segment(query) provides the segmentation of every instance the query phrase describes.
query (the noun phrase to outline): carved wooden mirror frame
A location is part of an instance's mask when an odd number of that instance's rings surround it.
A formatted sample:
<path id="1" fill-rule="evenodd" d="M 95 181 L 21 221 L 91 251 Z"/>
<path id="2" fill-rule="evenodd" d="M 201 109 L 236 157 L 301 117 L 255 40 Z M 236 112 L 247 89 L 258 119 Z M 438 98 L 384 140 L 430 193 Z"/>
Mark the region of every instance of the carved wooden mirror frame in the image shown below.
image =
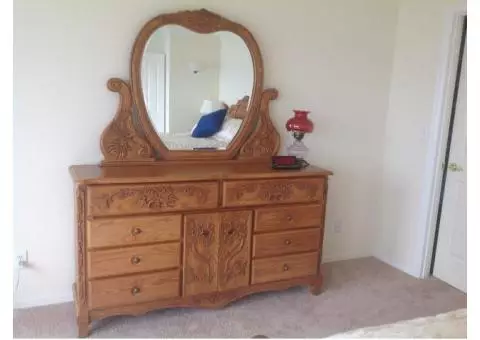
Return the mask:
<path id="1" fill-rule="evenodd" d="M 243 26 L 204 9 L 192 11 L 184 11 L 159 15 L 146 23 L 141 30 L 133 46 L 131 61 L 131 84 L 118 78 L 113 78 L 108 81 L 107 86 L 111 91 L 120 93 L 120 102 L 116 115 L 103 132 L 101 138 L 101 148 L 104 158 L 101 165 L 115 165 L 152 163 L 157 161 L 218 160 L 231 160 L 238 159 L 255 160 L 268 158 L 278 152 L 280 141 L 280 137 L 270 119 L 268 107 L 269 101 L 277 98 L 278 92 L 274 89 L 263 90 L 263 63 L 259 48 L 251 33 Z M 245 98 L 239 101 L 235 107 L 236 110 L 244 110 L 248 112 L 240 130 L 225 150 L 206 151 L 170 150 L 165 146 L 156 132 L 148 115 L 142 92 L 140 73 L 142 56 L 148 40 L 155 30 L 166 25 L 178 25 L 197 33 L 211 33 L 219 31 L 229 31 L 241 37 L 247 46 L 251 54 L 254 72 L 254 82 L 251 96 L 247 107 Z"/>

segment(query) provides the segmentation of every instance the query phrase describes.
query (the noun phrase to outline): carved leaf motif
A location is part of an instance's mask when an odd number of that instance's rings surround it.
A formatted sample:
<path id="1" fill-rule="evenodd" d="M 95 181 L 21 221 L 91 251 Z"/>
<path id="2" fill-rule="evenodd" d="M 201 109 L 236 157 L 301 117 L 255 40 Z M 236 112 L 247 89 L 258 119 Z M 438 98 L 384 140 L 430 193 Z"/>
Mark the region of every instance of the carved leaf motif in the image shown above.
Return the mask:
<path id="1" fill-rule="evenodd" d="M 250 240 L 249 235 L 250 220 L 251 216 L 250 212 L 232 212 L 222 214 L 221 231 L 221 241 L 219 251 L 219 272 L 220 270 L 219 285 L 223 288 L 228 288 L 230 282 L 237 278 L 245 278 L 238 282 L 233 288 L 240 285 L 244 285 L 248 284 L 248 263 L 250 254 L 249 245 Z"/>
<path id="2" fill-rule="evenodd" d="M 154 160 L 152 149 L 145 139 L 141 138 L 134 127 L 132 116 L 133 117 L 131 94 L 129 85 L 125 82 L 117 78 L 109 79 L 108 87 L 111 91 L 120 93 L 120 102 L 119 107 L 115 116 L 111 123 L 106 127 L 101 137 L 101 148 L 106 162 L 111 161 L 129 161 Z"/>
<path id="3" fill-rule="evenodd" d="M 107 152 L 113 156 L 118 160 L 124 159 L 128 156 L 128 152 L 132 150 L 132 145 L 134 141 L 133 135 L 126 126 L 126 122 L 119 121 L 112 124 L 112 137 L 106 145 Z"/>
<path id="4" fill-rule="evenodd" d="M 259 121 L 256 129 L 243 146 L 240 151 L 239 158 L 252 158 L 269 157 L 276 154 L 278 151 L 280 143 L 280 137 L 271 121 L 268 108 L 269 101 L 277 98 L 278 92 L 273 89 L 268 89 L 263 92 L 259 112 Z"/>
<path id="5" fill-rule="evenodd" d="M 183 17 L 184 19 L 183 24 L 189 28 L 197 32 L 202 33 L 207 33 L 217 31 L 220 29 L 222 20 L 221 17 L 215 14 L 204 9 L 198 11 L 187 11 L 183 12 L 185 16 Z"/>
<path id="6" fill-rule="evenodd" d="M 188 186 L 184 188 L 184 193 L 188 195 L 189 196 L 195 196 L 197 200 L 198 203 L 202 203 L 206 201 L 207 199 L 208 191 L 202 188 L 199 188 L 195 186 Z"/>
<path id="7" fill-rule="evenodd" d="M 133 197 L 137 194 L 138 190 L 128 189 L 122 189 L 117 192 L 113 194 L 109 195 L 105 195 L 101 198 L 106 201 L 105 202 L 106 207 L 108 208 L 112 205 L 115 200 L 116 199 L 123 200 L 128 198 Z"/>
<path id="8" fill-rule="evenodd" d="M 238 188 L 236 192 L 236 198 L 241 199 L 245 194 L 257 192 L 257 197 L 264 201 L 280 201 L 288 199 L 292 196 L 293 192 L 293 185 L 289 183 L 261 183 L 257 184 L 253 183 L 249 183 Z"/>
<path id="9" fill-rule="evenodd" d="M 291 184 L 279 183 L 277 184 L 262 184 L 260 188 L 259 196 L 264 200 L 269 201 L 280 201 L 288 199 L 291 197 L 293 192 Z"/>
<path id="10" fill-rule="evenodd" d="M 189 234 L 186 238 L 186 252 L 189 256 L 190 259 L 195 258 L 195 264 L 189 263 L 188 257 L 186 261 L 186 268 L 187 270 L 185 279 L 187 284 L 194 282 L 205 282 L 212 283 L 214 280 L 216 275 L 215 264 L 216 258 L 215 253 L 216 249 L 211 250 L 214 245 L 216 236 L 215 225 L 213 222 L 199 219 L 191 218 L 187 224 L 187 229 Z"/>
<path id="11" fill-rule="evenodd" d="M 116 200 L 122 200 L 136 198 L 136 203 L 143 208 L 159 209 L 167 207 L 171 208 L 175 207 L 178 200 L 179 193 L 195 197 L 198 203 L 201 204 L 207 200 L 208 196 L 208 190 L 195 186 L 188 186 L 183 188 L 182 191 L 175 190 L 171 185 L 149 185 L 139 188 L 132 188 L 120 189 L 119 191 L 101 196 L 100 198 L 105 204 L 106 208 L 110 208 Z"/>
<path id="12" fill-rule="evenodd" d="M 316 185 L 310 182 L 309 183 L 303 182 L 298 182 L 294 184 L 294 185 L 296 189 L 307 192 L 307 196 L 311 199 L 314 199 L 318 194 L 319 189 L 320 191 L 320 186 L 318 185 Z"/>
<path id="13" fill-rule="evenodd" d="M 166 207 L 174 207 L 176 202 L 178 198 L 175 194 L 174 190 L 169 186 L 158 186 L 156 187 L 145 187 L 143 191 L 139 196 L 139 204 L 143 207 L 147 207 L 156 209 Z"/>
<path id="14" fill-rule="evenodd" d="M 215 235 L 215 225 L 212 223 L 196 223 L 192 221 L 190 223 L 190 227 L 192 236 L 195 243 L 200 244 L 205 248 L 207 248 L 211 246 L 213 242 Z"/>

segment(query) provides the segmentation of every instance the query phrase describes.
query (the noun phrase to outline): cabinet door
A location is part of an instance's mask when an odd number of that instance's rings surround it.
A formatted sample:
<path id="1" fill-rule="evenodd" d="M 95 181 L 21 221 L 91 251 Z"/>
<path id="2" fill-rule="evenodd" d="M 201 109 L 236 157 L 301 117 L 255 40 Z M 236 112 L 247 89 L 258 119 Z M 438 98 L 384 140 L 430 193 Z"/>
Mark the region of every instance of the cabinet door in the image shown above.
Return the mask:
<path id="1" fill-rule="evenodd" d="M 220 214 L 219 244 L 218 267 L 218 290 L 221 291 L 232 289 L 249 285 L 251 244 L 252 216 L 252 211 L 235 211 L 233 212 L 225 212 Z"/>
<path id="2" fill-rule="evenodd" d="M 219 242 L 219 223 L 220 215 L 217 213 L 210 213 L 206 214 L 191 214 L 185 216 L 184 231 L 184 238 L 185 242 L 184 246 L 183 281 L 183 295 L 187 296 L 217 291 L 218 254 Z"/>

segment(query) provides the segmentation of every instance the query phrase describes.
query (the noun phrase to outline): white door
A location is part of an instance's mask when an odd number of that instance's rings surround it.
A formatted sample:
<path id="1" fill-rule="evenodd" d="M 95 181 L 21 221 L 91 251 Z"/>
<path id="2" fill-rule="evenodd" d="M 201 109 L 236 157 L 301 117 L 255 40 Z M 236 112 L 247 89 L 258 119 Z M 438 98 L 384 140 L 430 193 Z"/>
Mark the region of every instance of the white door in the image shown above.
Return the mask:
<path id="1" fill-rule="evenodd" d="M 467 122 L 467 83 L 466 78 L 467 60 L 466 45 L 465 45 L 456 106 L 449 158 L 443 201 L 433 273 L 434 276 L 467 293 L 467 256 L 467 226 L 466 219 L 467 209 L 466 205 L 467 201 Z"/>
<path id="2" fill-rule="evenodd" d="M 141 73 L 142 85 L 146 107 L 153 125 L 158 133 L 165 133 L 165 83 L 166 79 L 165 70 L 165 55 L 159 53 L 145 52 L 142 61 L 142 69 Z"/>

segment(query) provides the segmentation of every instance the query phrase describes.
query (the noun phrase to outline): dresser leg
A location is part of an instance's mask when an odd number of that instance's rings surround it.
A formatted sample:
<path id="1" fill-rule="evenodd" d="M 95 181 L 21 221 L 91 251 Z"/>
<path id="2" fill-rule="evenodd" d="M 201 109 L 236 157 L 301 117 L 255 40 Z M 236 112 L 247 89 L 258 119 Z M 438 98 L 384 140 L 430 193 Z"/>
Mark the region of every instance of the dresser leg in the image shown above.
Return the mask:
<path id="1" fill-rule="evenodd" d="M 323 277 L 320 273 L 315 280 L 310 284 L 309 289 L 311 294 L 316 296 L 317 295 L 321 294 L 323 286 Z"/>
<path id="2" fill-rule="evenodd" d="M 81 338 L 88 337 L 89 335 L 89 318 L 87 313 L 80 313 L 77 317 L 77 323 L 78 333 L 78 337 Z"/>

